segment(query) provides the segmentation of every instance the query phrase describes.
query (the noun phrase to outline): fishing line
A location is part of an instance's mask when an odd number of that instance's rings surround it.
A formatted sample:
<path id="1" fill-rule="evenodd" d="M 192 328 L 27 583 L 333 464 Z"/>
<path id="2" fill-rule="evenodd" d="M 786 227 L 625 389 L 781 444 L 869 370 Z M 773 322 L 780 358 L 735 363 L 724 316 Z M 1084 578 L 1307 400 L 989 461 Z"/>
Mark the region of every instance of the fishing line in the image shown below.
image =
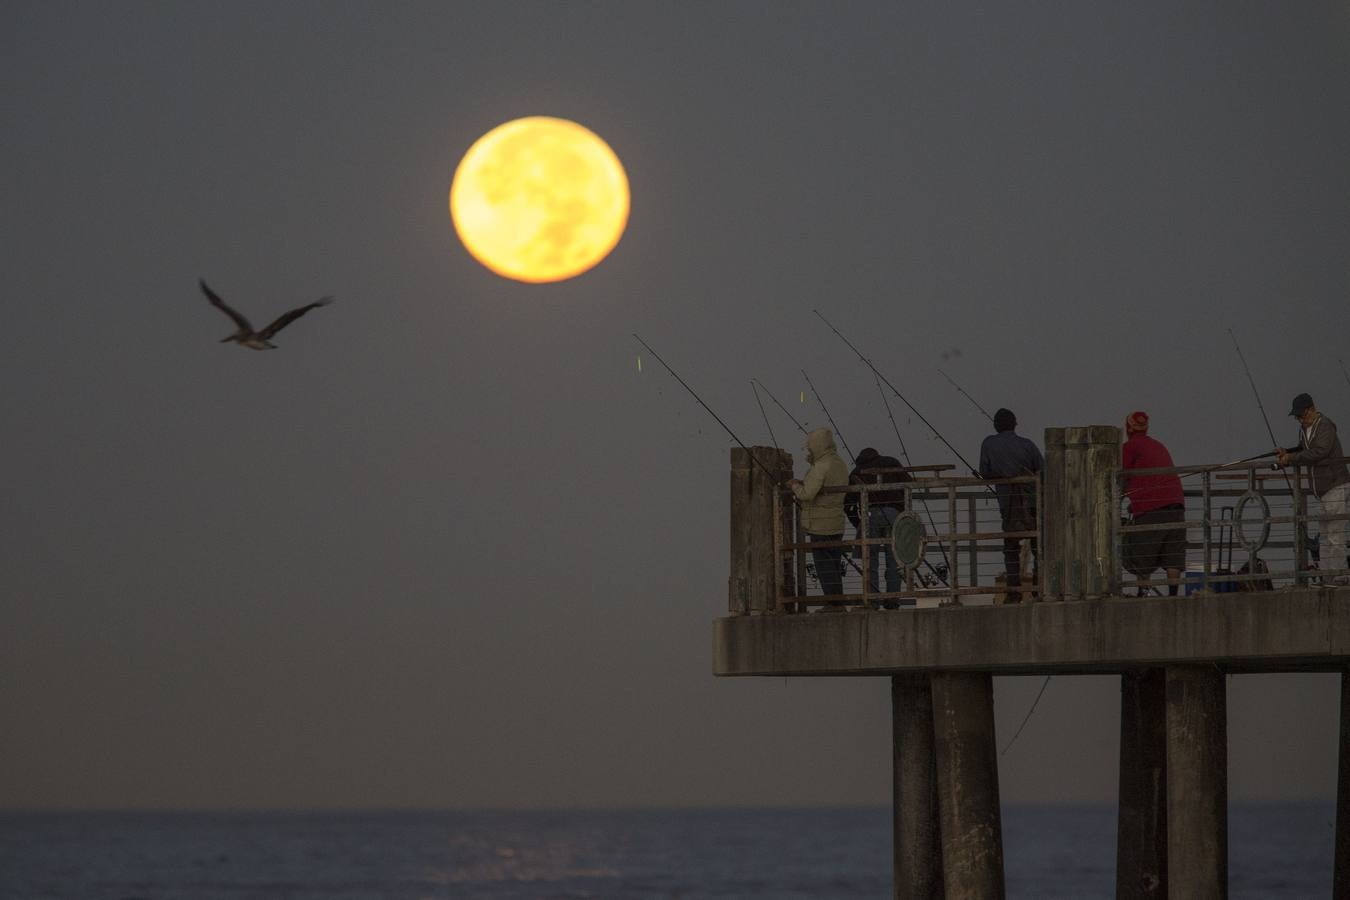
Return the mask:
<path id="1" fill-rule="evenodd" d="M 1026 726 L 1045 692 L 1051 679 L 1052 675 L 1047 675 L 1044 680 L 1040 689 L 1036 697 L 1021 724 L 1009 742 L 1004 748 L 1000 756 L 1005 755 L 1020 735 Z"/>

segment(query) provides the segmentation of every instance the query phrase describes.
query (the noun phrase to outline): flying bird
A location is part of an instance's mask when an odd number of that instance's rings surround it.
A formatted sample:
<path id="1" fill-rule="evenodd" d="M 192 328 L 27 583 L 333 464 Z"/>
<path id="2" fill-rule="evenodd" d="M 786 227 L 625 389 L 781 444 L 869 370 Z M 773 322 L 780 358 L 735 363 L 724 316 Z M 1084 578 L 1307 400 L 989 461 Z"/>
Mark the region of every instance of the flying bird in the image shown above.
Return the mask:
<path id="1" fill-rule="evenodd" d="M 333 301 L 334 296 L 325 296 L 316 301 L 283 313 L 263 329 L 255 331 L 250 322 L 241 314 L 229 306 L 207 286 L 204 280 L 199 279 L 200 287 L 210 303 L 230 317 L 238 327 L 234 333 L 224 338 L 219 342 L 228 342 L 232 341 L 255 350 L 276 349 L 275 345 L 270 342 L 270 338 L 288 325 L 314 308 L 327 305 Z"/>

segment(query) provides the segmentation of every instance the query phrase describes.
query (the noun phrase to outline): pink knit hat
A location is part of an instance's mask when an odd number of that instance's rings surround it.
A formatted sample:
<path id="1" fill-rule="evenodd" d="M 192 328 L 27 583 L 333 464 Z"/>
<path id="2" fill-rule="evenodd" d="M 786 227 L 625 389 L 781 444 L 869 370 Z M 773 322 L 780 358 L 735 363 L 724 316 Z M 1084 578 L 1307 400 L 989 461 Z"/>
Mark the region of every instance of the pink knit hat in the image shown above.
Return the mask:
<path id="1" fill-rule="evenodd" d="M 1127 417 L 1125 424 L 1127 434 L 1142 433 L 1147 433 L 1149 422 L 1149 417 L 1147 413 L 1142 411 L 1135 411 Z"/>

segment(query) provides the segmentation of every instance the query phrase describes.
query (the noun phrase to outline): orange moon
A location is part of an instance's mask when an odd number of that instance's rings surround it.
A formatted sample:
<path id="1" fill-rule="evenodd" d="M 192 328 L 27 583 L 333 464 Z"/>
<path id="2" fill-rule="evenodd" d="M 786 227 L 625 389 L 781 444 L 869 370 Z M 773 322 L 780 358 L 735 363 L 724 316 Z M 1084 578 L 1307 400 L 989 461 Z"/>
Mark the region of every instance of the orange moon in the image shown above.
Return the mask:
<path id="1" fill-rule="evenodd" d="M 584 273 L 602 261 L 618 243 L 626 227 L 630 206 L 628 179 L 616 154 L 601 138 L 579 124 L 559 118 L 538 116 L 512 120 L 486 133 L 471 146 L 456 169 L 449 194 L 449 209 L 456 233 L 470 254 L 491 271 L 510 279 L 534 283 L 561 281 Z"/>

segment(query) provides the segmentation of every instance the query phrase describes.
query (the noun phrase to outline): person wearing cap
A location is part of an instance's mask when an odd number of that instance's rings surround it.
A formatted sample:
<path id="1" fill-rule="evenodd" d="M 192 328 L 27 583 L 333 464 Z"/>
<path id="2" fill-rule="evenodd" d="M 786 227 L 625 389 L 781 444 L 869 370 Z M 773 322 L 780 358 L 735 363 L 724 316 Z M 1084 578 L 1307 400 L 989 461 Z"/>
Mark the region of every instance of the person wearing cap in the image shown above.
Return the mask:
<path id="1" fill-rule="evenodd" d="M 1122 470 L 1126 473 L 1125 494 L 1129 500 L 1133 523 L 1138 525 L 1176 523 L 1176 528 L 1126 533 L 1124 545 L 1124 567 L 1140 580 L 1146 580 L 1159 568 L 1165 569 L 1169 580 L 1168 595 L 1176 596 L 1185 559 L 1186 539 L 1184 496 L 1181 480 L 1175 473 L 1128 475 L 1131 469 L 1174 468 L 1173 459 L 1164 444 L 1148 435 L 1149 417 L 1145 411 L 1134 411 L 1125 420 L 1127 439 L 1122 446 Z"/>
<path id="2" fill-rule="evenodd" d="M 904 490 L 898 489 L 868 492 L 868 522 L 861 522 L 860 502 L 852 494 L 845 505 L 845 512 L 860 537 L 887 539 L 886 543 L 869 548 L 867 571 L 868 584 L 873 591 L 879 590 L 878 575 L 882 556 L 885 560 L 885 592 L 898 592 L 902 586 L 893 548 L 889 541 L 893 524 L 904 507 Z M 849 484 L 888 484 L 913 480 L 907 472 L 880 472 L 876 470 L 901 469 L 901 463 L 894 457 L 881 455 L 875 448 L 866 447 L 855 457 L 855 467 L 849 475 Z M 898 600 L 890 600 L 882 604 L 887 608 L 898 608 Z"/>
<path id="3" fill-rule="evenodd" d="M 1017 419 L 1010 410 L 1001 407 L 992 418 L 996 433 L 985 438 L 980 450 L 979 476 L 986 479 L 1000 479 L 1039 474 L 1045 465 L 1040 449 L 1030 440 L 1015 433 Z M 1038 525 L 1034 484 L 999 484 L 994 488 L 999 503 L 1003 532 L 1035 531 Z M 1011 602 L 1020 602 L 1023 597 L 1021 586 L 1021 538 L 1004 538 L 1004 554 L 1007 591 Z M 1029 540 L 1035 574 L 1032 579 L 1038 582 L 1038 545 L 1034 537 Z"/>
<path id="4" fill-rule="evenodd" d="M 832 430 L 820 427 L 809 433 L 805 439 L 806 460 L 810 467 L 804 480 L 792 479 L 787 483 L 801 506 L 802 527 L 809 542 L 842 542 L 844 529 L 844 494 L 840 492 L 822 493 L 823 488 L 845 486 L 848 480 L 848 471 L 837 451 Z M 830 596 L 842 595 L 842 547 L 811 549 L 813 563 L 823 594 Z M 843 601 L 831 601 L 825 608 L 843 610 Z"/>
<path id="5" fill-rule="evenodd" d="M 1350 566 L 1346 543 L 1347 511 L 1350 506 L 1350 469 L 1342 460 L 1344 456 L 1335 423 L 1317 409 L 1310 394 L 1301 393 L 1293 399 L 1289 415 L 1297 419 L 1301 427 L 1297 446 L 1276 449 L 1279 466 L 1298 465 L 1309 466 L 1313 493 L 1319 498 L 1325 515 L 1341 517 L 1322 524 L 1322 533 L 1325 539 L 1325 550 L 1320 553 L 1323 567 L 1334 569 Z M 1335 585 L 1350 585 L 1350 576 L 1342 575 L 1330 580 Z"/>

